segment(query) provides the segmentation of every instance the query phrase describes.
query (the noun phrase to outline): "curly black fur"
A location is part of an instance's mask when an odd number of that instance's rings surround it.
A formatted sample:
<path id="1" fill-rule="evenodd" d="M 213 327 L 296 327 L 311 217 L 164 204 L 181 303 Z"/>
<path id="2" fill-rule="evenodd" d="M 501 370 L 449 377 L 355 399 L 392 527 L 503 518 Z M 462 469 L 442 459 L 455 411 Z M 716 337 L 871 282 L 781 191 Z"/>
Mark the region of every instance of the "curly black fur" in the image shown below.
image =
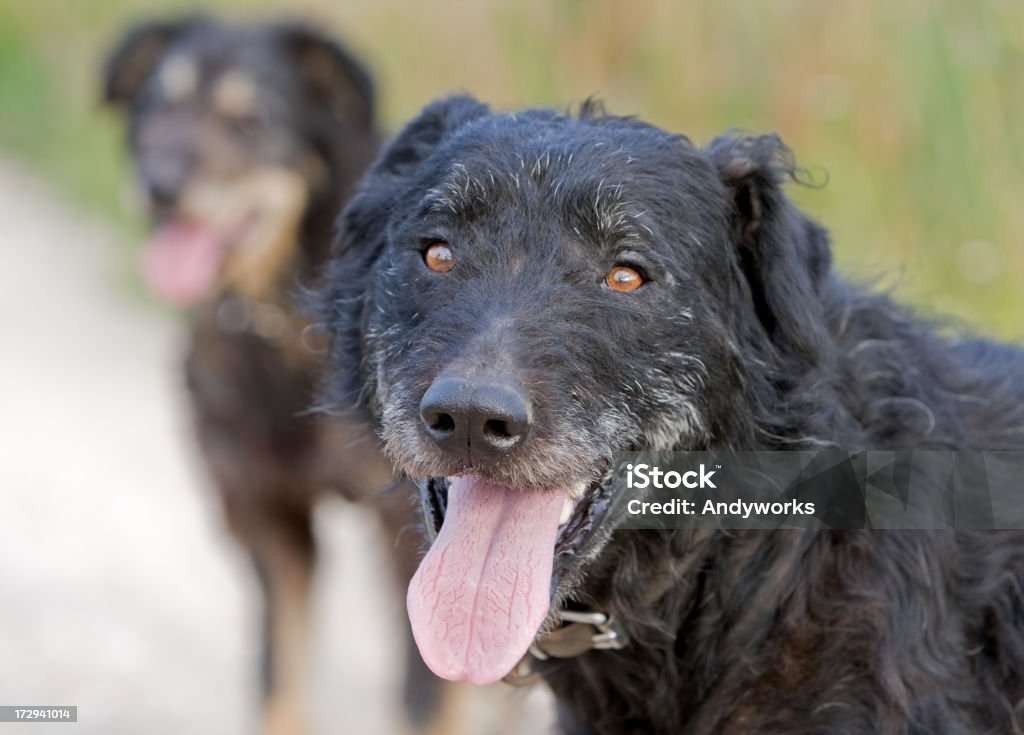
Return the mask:
<path id="1" fill-rule="evenodd" d="M 334 373 L 327 388 L 338 401 L 358 397 L 381 421 L 391 457 L 415 476 L 447 476 L 469 469 L 430 445 L 415 410 L 432 378 L 457 363 L 514 374 L 528 388 L 537 409 L 537 430 L 511 455 L 472 470 L 509 485 L 552 487 L 592 476 L 602 459 L 622 449 L 1024 448 L 1024 352 L 974 337 L 948 337 L 883 296 L 850 284 L 832 272 L 826 231 L 791 205 L 781 185 L 795 173 L 791 154 L 776 137 L 722 136 L 703 149 L 641 122 L 588 109 L 575 118 L 541 110 L 498 115 L 471 98 L 455 97 L 429 105 L 384 152 L 343 217 L 343 250 L 332 266 L 324 311 L 332 326 Z M 557 583 L 557 595 L 616 615 L 633 641 L 629 648 L 545 663 L 543 675 L 558 697 L 564 730 L 574 733 L 1020 733 L 1024 714 L 1024 536 L 1014 532 L 738 532 L 624 531 L 597 541 Z M 603 276 L 617 262 L 643 270 L 648 282 L 632 294 L 611 292 Z M 424 243 L 447 240 L 457 261 L 450 273 L 434 273 L 422 265 Z M 667 591 L 652 601 L 650 592 L 668 579 Z"/>

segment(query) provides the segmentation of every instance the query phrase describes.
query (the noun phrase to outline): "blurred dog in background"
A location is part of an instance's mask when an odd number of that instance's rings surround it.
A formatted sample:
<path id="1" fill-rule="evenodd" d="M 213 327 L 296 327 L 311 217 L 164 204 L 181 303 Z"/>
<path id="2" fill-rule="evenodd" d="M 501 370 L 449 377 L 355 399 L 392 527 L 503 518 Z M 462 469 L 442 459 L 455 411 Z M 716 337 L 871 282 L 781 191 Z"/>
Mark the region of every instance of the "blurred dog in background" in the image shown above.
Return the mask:
<path id="1" fill-rule="evenodd" d="M 201 452 L 218 487 L 230 528 L 254 561 L 265 599 L 264 660 L 264 723 L 267 733 L 303 732 L 308 648 L 307 620 L 315 551 L 310 515 L 319 492 L 331 486 L 352 500 L 370 500 L 381 518 L 398 582 L 406 583 L 416 568 L 420 539 L 406 531 L 416 520 L 407 493 L 395 492 L 396 481 L 369 428 L 351 423 L 326 422 L 308 413 L 323 352 L 322 338 L 297 306 L 296 287 L 312 281 L 329 248 L 336 214 L 378 149 L 372 81 L 362 65 L 336 42 L 302 24 L 230 25 L 202 18 L 146 23 L 129 30 L 112 51 L 105 70 L 104 100 L 126 113 L 134 164 L 154 228 L 140 261 L 143 279 L 154 294 L 191 310 L 192 337 L 186 363 L 187 380 Z M 411 645 L 406 680 L 406 711 L 417 730 L 440 728 L 440 682 L 428 672 Z"/>

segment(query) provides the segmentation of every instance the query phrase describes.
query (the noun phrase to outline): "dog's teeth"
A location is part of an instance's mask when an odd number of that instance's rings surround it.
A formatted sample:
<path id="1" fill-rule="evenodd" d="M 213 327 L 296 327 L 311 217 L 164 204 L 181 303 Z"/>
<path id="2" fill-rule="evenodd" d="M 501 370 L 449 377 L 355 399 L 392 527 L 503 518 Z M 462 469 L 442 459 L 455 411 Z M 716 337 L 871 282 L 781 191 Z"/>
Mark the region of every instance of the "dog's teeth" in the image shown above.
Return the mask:
<path id="1" fill-rule="evenodd" d="M 572 515 L 575 506 L 575 502 L 570 494 L 564 499 L 563 506 L 561 513 L 559 525 L 563 525 L 568 522 Z"/>
<path id="2" fill-rule="evenodd" d="M 582 481 L 568 491 L 568 497 L 576 501 L 582 498 L 587 490 L 588 484 L 586 481 Z"/>

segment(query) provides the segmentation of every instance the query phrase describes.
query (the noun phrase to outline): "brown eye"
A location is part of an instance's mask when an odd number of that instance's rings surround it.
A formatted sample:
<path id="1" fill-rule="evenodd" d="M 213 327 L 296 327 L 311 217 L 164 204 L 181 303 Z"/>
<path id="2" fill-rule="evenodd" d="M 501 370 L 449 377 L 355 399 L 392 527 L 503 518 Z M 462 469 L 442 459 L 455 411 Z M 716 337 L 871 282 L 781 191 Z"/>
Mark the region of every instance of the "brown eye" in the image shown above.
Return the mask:
<path id="1" fill-rule="evenodd" d="M 635 290 L 645 283 L 645 278 L 635 269 L 628 266 L 619 265 L 612 268 L 606 275 L 606 283 L 613 291 L 622 292 L 630 292 Z"/>
<path id="2" fill-rule="evenodd" d="M 454 255 L 446 242 L 442 241 L 434 241 L 424 252 L 424 261 L 428 268 L 436 272 L 447 272 L 454 266 Z"/>

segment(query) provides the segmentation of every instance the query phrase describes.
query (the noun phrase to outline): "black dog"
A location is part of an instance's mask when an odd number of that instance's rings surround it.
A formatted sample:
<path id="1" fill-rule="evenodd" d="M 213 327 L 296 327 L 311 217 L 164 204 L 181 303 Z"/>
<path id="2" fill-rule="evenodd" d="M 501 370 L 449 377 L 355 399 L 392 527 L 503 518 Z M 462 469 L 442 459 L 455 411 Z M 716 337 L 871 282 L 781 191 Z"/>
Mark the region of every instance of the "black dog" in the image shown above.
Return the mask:
<path id="1" fill-rule="evenodd" d="M 142 259 L 143 276 L 153 292 L 178 304 L 191 305 L 192 338 L 186 369 L 197 434 L 232 530 L 255 562 L 265 600 L 265 728 L 270 733 L 298 733 L 303 727 L 309 648 L 307 618 L 315 555 L 312 521 L 313 504 L 324 489 L 332 488 L 352 499 L 373 501 L 394 557 L 380 560 L 404 584 L 416 569 L 419 541 L 407 531 L 417 518 L 404 492 L 382 493 L 395 479 L 367 425 L 330 423 L 308 412 L 325 346 L 294 297 L 300 285 L 310 281 L 327 256 L 338 211 L 378 149 L 372 82 L 360 63 L 332 39 L 302 24 L 233 25 L 197 18 L 143 24 L 129 31 L 111 54 L 105 74 L 105 99 L 128 113 L 132 154 L 155 230 Z M 407 700 L 412 721 L 424 729 L 436 724 L 440 682 L 423 667 L 410 640 Z"/>
<path id="2" fill-rule="evenodd" d="M 384 151 L 344 215 L 343 253 L 333 265 L 324 307 L 333 332 L 331 388 L 339 399 L 358 392 L 382 423 L 387 449 L 401 468 L 421 479 L 429 524 L 440 533 L 409 588 L 409 611 L 422 655 L 438 675 L 479 683 L 502 678 L 565 607 L 611 612 L 631 641 L 627 648 L 537 664 L 561 703 L 563 728 L 572 733 L 1018 733 L 1024 694 L 1024 535 L 1013 532 L 607 532 L 602 514 L 612 489 L 605 466 L 618 450 L 863 448 L 1024 449 L 1024 352 L 975 338 L 948 338 L 883 297 L 850 285 L 832 273 L 827 233 L 790 204 L 781 187 L 795 168 L 778 138 L 722 136 L 703 149 L 635 119 L 607 116 L 587 104 L 576 119 L 540 109 L 499 115 L 471 98 L 455 97 L 429 105 Z"/>

